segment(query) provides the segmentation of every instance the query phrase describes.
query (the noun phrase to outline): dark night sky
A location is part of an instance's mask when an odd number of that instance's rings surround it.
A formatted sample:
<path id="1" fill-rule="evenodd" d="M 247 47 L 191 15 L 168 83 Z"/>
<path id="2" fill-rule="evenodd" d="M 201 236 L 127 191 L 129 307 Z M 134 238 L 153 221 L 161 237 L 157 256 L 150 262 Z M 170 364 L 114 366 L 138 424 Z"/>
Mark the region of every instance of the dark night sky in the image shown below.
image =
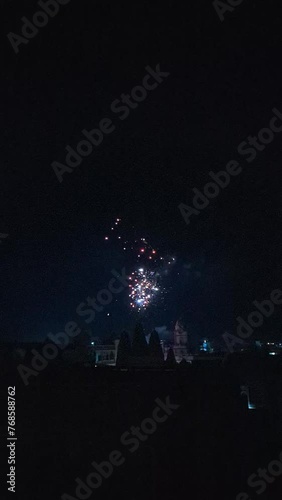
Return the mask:
<path id="1" fill-rule="evenodd" d="M 105 252 L 103 238 L 115 216 L 125 218 L 128 224 L 144 232 L 157 247 L 177 257 L 176 272 L 169 277 L 166 305 L 149 310 L 145 319 L 148 327 L 172 324 L 183 312 L 188 315 L 191 330 L 200 328 L 211 337 L 220 337 L 226 328 L 234 328 L 236 315 L 253 311 L 252 301 L 268 298 L 273 289 L 282 287 L 281 256 L 281 207 L 282 132 L 250 165 L 237 151 L 238 145 L 247 137 L 268 126 L 274 106 L 282 111 L 281 30 L 281 8 L 272 0 L 267 3 L 245 0 L 221 23 L 210 1 L 199 0 L 179 6 L 172 2 L 144 2 L 125 6 L 108 1 L 80 2 L 72 0 L 26 45 L 21 45 L 19 54 L 15 54 L 6 36 L 9 31 L 20 33 L 22 16 L 30 17 L 39 9 L 35 1 L 7 2 L 1 9 L 1 111 L 2 129 L 1 152 L 1 202 L 0 233 L 10 234 L 0 245 L 2 290 L 1 339 L 44 339 L 49 331 L 56 333 L 71 319 L 78 320 L 75 309 L 89 295 L 93 296 L 109 282 L 111 269 L 126 266 L 122 256 L 113 248 Z M 244 171 L 198 216 L 192 217 L 190 226 L 186 225 L 178 209 L 179 202 L 191 204 L 193 186 L 201 189 L 209 179 L 208 172 L 224 169 L 227 162 L 233 158 L 239 161 Z M 60 184 L 50 166 L 53 160 L 64 162 L 66 144 L 74 147 L 82 138 L 81 130 L 95 128 L 104 117 L 112 118 L 117 128 Z M 171 75 L 122 121 L 109 110 L 112 101 L 141 83 L 148 65 L 154 68 L 158 64 Z M 92 333 L 104 335 L 111 326 L 117 331 L 132 324 L 125 293 L 105 311 L 111 313 L 110 320 L 105 314 L 97 315 Z M 265 333 L 280 332 L 281 313 L 278 309 L 265 325 Z M 191 272 L 184 271 L 187 264 L 191 264 Z"/>

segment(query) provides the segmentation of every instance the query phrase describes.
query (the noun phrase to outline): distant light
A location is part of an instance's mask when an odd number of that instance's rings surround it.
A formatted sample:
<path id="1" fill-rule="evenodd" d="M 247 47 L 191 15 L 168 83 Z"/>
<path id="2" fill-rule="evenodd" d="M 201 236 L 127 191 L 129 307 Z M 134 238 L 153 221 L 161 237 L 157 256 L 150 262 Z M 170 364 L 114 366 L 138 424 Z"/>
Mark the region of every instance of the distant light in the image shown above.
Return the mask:
<path id="1" fill-rule="evenodd" d="M 92 340 L 91 345 L 94 345 L 96 343 L 93 341 Z"/>
<path id="2" fill-rule="evenodd" d="M 248 409 L 252 410 L 256 409 L 256 405 L 252 404 L 253 403 L 248 403 Z"/>
<path id="3" fill-rule="evenodd" d="M 269 355 L 277 355 L 277 353 L 275 352 L 269 352 Z"/>
<path id="4" fill-rule="evenodd" d="M 143 272 L 144 270 L 145 269 L 141 268 L 140 267 L 139 272 Z"/>
<path id="5" fill-rule="evenodd" d="M 107 236 L 106 235 L 105 240 L 108 240 L 110 238 Z"/>
<path id="6" fill-rule="evenodd" d="M 107 316 L 110 316 L 110 313 L 107 313 Z"/>

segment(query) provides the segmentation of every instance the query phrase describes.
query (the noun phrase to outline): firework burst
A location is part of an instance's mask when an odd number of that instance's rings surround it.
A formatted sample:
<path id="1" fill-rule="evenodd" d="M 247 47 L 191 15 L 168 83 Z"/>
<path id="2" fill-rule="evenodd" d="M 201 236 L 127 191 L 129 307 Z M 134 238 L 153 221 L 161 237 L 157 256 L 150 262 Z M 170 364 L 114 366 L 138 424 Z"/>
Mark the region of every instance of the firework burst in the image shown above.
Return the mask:
<path id="1" fill-rule="evenodd" d="M 121 248 L 128 256 L 128 261 L 132 263 L 132 271 L 129 276 L 130 281 L 129 288 L 130 307 L 139 312 L 144 311 L 155 302 L 158 297 L 163 298 L 166 292 L 165 288 L 162 284 L 162 277 L 167 274 L 170 267 L 175 261 L 175 257 L 164 257 L 150 244 L 146 238 L 132 238 L 123 236 L 123 232 L 120 218 L 116 218 L 115 222 L 113 223 L 109 232 L 104 238 L 107 244 L 115 242 L 119 244 Z M 131 233 L 135 232 L 132 228 Z"/>
<path id="2" fill-rule="evenodd" d="M 157 273 L 140 267 L 137 271 L 133 271 L 131 276 L 129 278 L 130 282 L 129 286 L 130 290 L 129 296 L 131 301 L 129 305 L 133 308 L 137 308 L 139 312 L 143 309 L 146 309 L 152 302 L 155 298 L 160 289 L 158 285 L 158 280 Z"/>

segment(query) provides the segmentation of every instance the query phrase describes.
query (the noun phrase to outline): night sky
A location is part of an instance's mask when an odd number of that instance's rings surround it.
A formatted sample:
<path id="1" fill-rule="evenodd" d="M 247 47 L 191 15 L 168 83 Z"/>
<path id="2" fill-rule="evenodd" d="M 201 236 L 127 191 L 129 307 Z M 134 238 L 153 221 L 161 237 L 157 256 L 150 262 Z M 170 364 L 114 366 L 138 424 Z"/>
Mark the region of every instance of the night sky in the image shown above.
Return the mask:
<path id="1" fill-rule="evenodd" d="M 1 203 L 0 232 L 10 236 L 0 240 L 1 286 L 1 338 L 5 340 L 44 340 L 49 332 L 58 333 L 68 321 L 79 319 L 75 311 L 78 304 L 107 286 L 113 268 L 118 271 L 131 265 L 115 243 L 105 246 L 104 238 L 116 217 L 120 217 L 132 233 L 146 237 L 161 253 L 175 256 L 176 262 L 163 284 L 166 289 L 165 300 L 155 302 L 142 317 L 149 332 L 155 325 L 171 328 L 179 317 L 184 317 L 191 331 L 219 339 L 225 330 L 234 330 L 236 315 L 246 315 L 254 309 L 251 301 L 267 299 L 273 289 L 282 288 L 281 251 L 282 199 L 281 195 L 282 132 L 249 164 L 237 151 L 238 144 L 268 126 L 275 107 L 282 112 L 281 36 L 281 7 L 271 0 L 267 4 L 246 0 L 221 22 L 211 2 L 199 0 L 178 6 L 173 2 L 147 1 L 124 6 L 112 1 L 80 2 L 70 0 L 27 45 L 21 44 L 16 55 L 6 35 L 9 31 L 21 34 L 21 16 L 31 17 L 39 9 L 37 2 L 31 1 L 11 2 L 1 7 L 1 114 L 2 126 L 1 149 Z M 229 160 L 237 160 L 244 170 L 197 216 L 191 216 L 191 223 L 187 226 L 177 206 L 181 203 L 192 204 L 194 186 L 201 191 L 209 180 L 209 171 L 224 170 Z M 110 118 L 116 127 L 71 174 L 66 173 L 60 184 L 51 166 L 52 161 L 64 163 L 67 144 L 74 148 L 83 137 L 82 130 L 96 128 L 102 118 Z M 148 65 L 155 70 L 157 64 L 170 75 L 122 121 L 111 110 L 111 103 L 143 81 Z M 109 332 L 132 328 L 137 316 L 130 311 L 128 293 L 124 290 L 91 324 L 92 334 L 105 338 Z M 278 306 L 274 315 L 265 322 L 261 330 L 266 335 L 281 333 L 281 313 Z"/>

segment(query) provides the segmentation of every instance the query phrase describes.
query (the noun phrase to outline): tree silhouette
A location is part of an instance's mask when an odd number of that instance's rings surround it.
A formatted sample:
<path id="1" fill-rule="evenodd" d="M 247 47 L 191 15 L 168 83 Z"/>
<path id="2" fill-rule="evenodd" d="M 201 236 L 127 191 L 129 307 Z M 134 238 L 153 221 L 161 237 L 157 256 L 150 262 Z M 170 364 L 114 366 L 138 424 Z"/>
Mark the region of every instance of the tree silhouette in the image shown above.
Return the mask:
<path id="1" fill-rule="evenodd" d="M 135 357 L 143 357 L 147 356 L 148 352 L 148 347 L 145 336 L 143 327 L 141 323 L 139 321 L 136 326 L 134 331 L 132 345 L 132 355 Z"/>
<path id="2" fill-rule="evenodd" d="M 117 367 L 125 367 L 129 366 L 130 357 L 131 353 L 131 346 L 129 336 L 127 332 L 123 331 L 121 335 L 120 341 L 118 347 L 117 357 L 116 364 Z"/>
<path id="3" fill-rule="evenodd" d="M 175 356 L 172 347 L 170 347 L 168 351 L 166 362 L 166 366 L 169 367 L 175 367 L 177 363 L 176 362 Z"/>
<path id="4" fill-rule="evenodd" d="M 153 330 L 150 337 L 149 344 L 149 352 L 150 360 L 153 365 L 159 365 L 163 363 L 164 359 L 163 352 L 160 341 L 159 336 L 156 330 Z"/>
<path id="5" fill-rule="evenodd" d="M 69 362 L 86 362 L 93 361 L 92 353 L 90 348 L 91 342 L 91 332 L 89 328 L 79 326 L 81 331 L 78 335 L 69 339 L 69 343 L 66 347 L 62 352 L 62 357 Z"/>

